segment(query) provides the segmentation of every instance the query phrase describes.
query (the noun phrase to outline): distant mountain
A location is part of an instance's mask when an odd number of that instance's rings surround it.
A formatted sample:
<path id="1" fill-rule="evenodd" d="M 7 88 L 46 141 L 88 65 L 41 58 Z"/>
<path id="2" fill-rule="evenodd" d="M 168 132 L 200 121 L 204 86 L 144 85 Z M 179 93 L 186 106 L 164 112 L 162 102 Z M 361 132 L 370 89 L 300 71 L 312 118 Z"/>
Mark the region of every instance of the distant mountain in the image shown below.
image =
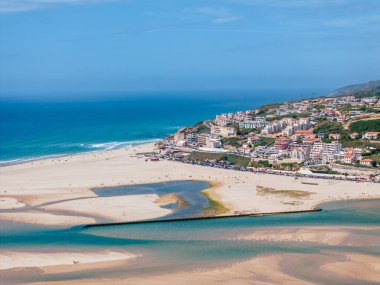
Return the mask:
<path id="1" fill-rule="evenodd" d="M 370 81 L 366 83 L 360 84 L 351 85 L 337 89 L 328 96 L 330 97 L 354 96 L 359 98 L 366 97 L 376 96 L 380 96 L 380 80 L 376 80 L 374 81 Z"/>

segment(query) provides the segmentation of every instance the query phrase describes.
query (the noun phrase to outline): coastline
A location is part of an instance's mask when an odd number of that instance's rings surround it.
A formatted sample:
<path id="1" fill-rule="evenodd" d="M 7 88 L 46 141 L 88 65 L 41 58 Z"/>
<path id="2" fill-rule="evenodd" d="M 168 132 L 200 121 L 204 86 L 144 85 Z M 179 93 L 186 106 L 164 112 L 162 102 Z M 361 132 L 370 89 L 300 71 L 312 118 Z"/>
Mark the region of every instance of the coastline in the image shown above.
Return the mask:
<path id="1" fill-rule="evenodd" d="M 177 180 L 199 180 L 208 181 L 212 187 L 204 190 L 210 198 L 229 210 L 226 214 L 248 211 L 257 214 L 264 213 L 309 210 L 324 202 L 349 199 L 380 198 L 380 192 L 375 183 L 359 183 L 344 181 L 319 180 L 310 178 L 297 180 L 291 177 L 269 175 L 206 167 L 165 160 L 155 161 L 145 161 L 145 157 L 138 153 L 151 152 L 155 146 L 152 142 L 133 147 L 66 156 L 65 159 L 55 158 L 2 167 L 2 184 L 0 195 L 7 203 L 0 204 L 0 219 L 46 225 L 58 224 L 65 225 L 77 225 L 102 219 L 110 222 L 133 221 L 162 217 L 172 212 L 159 206 L 159 196 L 139 195 L 112 197 L 99 197 L 91 191 L 92 188 L 155 183 Z M 294 196 L 294 190 L 306 193 L 305 197 Z M 267 193 L 261 193 L 258 187 L 265 187 L 272 190 Z M 107 206 L 102 213 L 97 210 L 106 201 Z M 9 201 L 14 201 L 18 208 L 10 209 Z M 310 182 L 317 181 L 318 185 L 302 184 L 304 180 Z M 58 210 L 65 210 L 65 213 L 56 214 Z M 133 207 L 138 200 L 139 208 Z M 25 213 L 32 214 L 27 220 Z M 25 177 L 22 181 L 16 177 Z"/>
<path id="2" fill-rule="evenodd" d="M 302 184 L 303 179 L 296 180 L 291 177 L 238 171 L 206 167 L 165 160 L 155 161 L 147 161 L 142 153 L 151 151 L 155 145 L 151 143 L 123 149 L 113 150 L 71 156 L 66 159 L 47 159 L 37 162 L 30 162 L 2 168 L 2 186 L 0 190 L 0 200 L 6 198 L 8 203 L 6 207 L 0 204 L 0 220 L 42 225 L 55 228 L 81 225 L 95 222 L 99 219 L 104 219 L 110 222 L 140 220 L 163 217 L 172 211 L 161 206 L 178 199 L 173 196 L 161 196 L 150 194 L 110 197 L 98 197 L 91 189 L 97 187 L 160 183 L 176 180 L 197 180 L 208 181 L 211 187 L 204 190 L 211 198 L 229 209 L 230 215 L 237 211 L 254 211 L 258 214 L 293 210 L 298 211 L 307 210 L 329 201 L 380 198 L 378 184 L 307 179 L 308 183 L 317 181 L 319 185 L 309 184 Z M 242 262 L 227 261 L 220 266 L 214 265 L 210 268 L 191 271 L 165 273 L 153 276 L 94 280 L 81 279 L 80 281 L 98 284 L 113 284 L 118 281 L 136 284 L 193 284 L 188 280 L 196 280 L 201 284 L 217 284 L 219 280 L 234 280 L 243 275 L 242 284 L 257 283 L 255 278 L 264 273 L 280 284 L 308 284 L 287 268 L 287 261 L 296 264 L 299 259 L 306 259 L 307 255 L 279 254 L 269 256 L 261 255 Z M 118 268 L 139 257 L 127 252 L 115 252 L 110 255 L 100 252 L 88 252 L 79 250 L 76 254 L 66 255 L 62 252 L 57 252 L 47 261 L 42 254 L 36 253 L 5 251 L 0 254 L 10 260 L 13 268 L 18 268 L 28 260 L 29 270 L 37 269 L 47 274 L 68 273 L 80 270 L 105 270 L 113 266 Z M 352 245 L 351 235 L 359 247 L 369 243 L 367 239 L 360 241 L 348 227 L 301 227 L 286 228 L 260 228 L 235 237 L 239 240 L 250 242 L 274 242 L 317 243 L 329 245 Z M 350 263 L 345 264 L 340 261 L 344 256 L 355 256 L 348 252 L 333 259 L 327 263 L 321 261 L 320 273 L 329 272 L 338 276 L 343 276 L 342 266 L 353 269 L 359 265 L 372 274 L 367 280 L 373 280 L 378 272 L 370 266 L 372 261 L 379 262 L 368 255 L 361 255 Z M 10 200 L 18 204 L 19 208 L 12 210 L 9 206 Z M 304 191 L 307 195 L 295 196 L 292 191 Z M 1 270 L 1 274 L 12 274 L 12 270 Z M 269 192 L 260 192 L 261 187 L 271 188 Z M 82 264 L 72 264 L 78 259 Z M 325 258 L 316 256 L 316 260 Z M 270 272 L 263 269 L 272 268 Z"/>
<path id="3" fill-rule="evenodd" d="M 154 143 L 160 141 L 160 139 L 145 139 L 147 140 L 131 141 L 119 142 L 116 146 L 109 148 L 91 150 L 69 153 L 55 154 L 38 156 L 36 157 L 30 157 L 18 158 L 7 160 L 0 161 L 0 168 L 10 166 L 33 162 L 55 158 L 64 158 L 73 156 L 77 155 L 93 153 L 105 151 L 109 151 L 128 148 L 146 144 Z M 132 144 L 129 146 L 121 146 L 119 145 Z M 109 143 L 101 143 L 105 145 Z"/>

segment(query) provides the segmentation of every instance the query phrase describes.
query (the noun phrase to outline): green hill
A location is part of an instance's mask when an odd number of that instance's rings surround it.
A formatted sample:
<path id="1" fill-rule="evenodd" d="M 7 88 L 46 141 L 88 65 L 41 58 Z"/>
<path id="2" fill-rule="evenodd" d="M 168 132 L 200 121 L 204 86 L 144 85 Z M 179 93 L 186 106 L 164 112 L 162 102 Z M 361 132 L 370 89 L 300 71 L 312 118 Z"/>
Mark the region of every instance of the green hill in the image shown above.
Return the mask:
<path id="1" fill-rule="evenodd" d="M 376 80 L 374 81 L 370 81 L 366 83 L 360 84 L 351 85 L 337 89 L 328 96 L 330 97 L 354 96 L 358 98 L 377 96 L 380 96 L 380 80 Z"/>

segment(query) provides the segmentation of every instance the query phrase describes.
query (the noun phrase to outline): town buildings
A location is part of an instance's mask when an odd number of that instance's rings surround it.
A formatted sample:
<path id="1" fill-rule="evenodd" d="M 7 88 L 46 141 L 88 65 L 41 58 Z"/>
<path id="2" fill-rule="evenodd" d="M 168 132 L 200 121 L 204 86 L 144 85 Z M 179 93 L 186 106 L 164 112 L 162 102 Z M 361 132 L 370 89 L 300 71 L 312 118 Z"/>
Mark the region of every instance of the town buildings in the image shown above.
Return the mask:
<path id="1" fill-rule="evenodd" d="M 375 109 L 380 107 L 379 97 L 357 98 L 350 96 L 332 98 L 316 98 L 278 104 L 269 107 L 216 115 L 215 119 L 205 122 L 202 132 L 180 131 L 163 141 L 163 146 L 184 146 L 205 151 L 234 153 L 259 159 L 278 161 L 290 161 L 308 164 L 359 164 L 370 167 L 375 163 L 367 154 L 374 150 L 362 147 L 343 148 L 343 144 L 349 140 L 350 145 L 355 145 L 354 141 L 366 140 L 368 144 L 380 139 L 378 130 L 370 130 L 363 132 L 347 132 L 350 121 L 357 121 L 369 119 Z M 362 155 L 365 151 L 367 158 L 363 159 Z"/>

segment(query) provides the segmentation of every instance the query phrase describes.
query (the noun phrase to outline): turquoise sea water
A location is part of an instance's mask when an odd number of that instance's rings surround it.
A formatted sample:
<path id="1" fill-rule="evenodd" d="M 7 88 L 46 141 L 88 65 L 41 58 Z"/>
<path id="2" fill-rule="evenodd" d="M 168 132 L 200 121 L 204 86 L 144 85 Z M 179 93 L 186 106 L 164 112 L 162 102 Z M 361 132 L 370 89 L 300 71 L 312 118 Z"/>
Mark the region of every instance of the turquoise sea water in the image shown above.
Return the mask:
<path id="1" fill-rule="evenodd" d="M 199 121 L 214 117 L 217 113 L 251 109 L 267 103 L 296 99 L 327 94 L 323 91 L 315 92 L 311 90 L 291 90 L 289 91 L 218 92 L 193 92 L 128 94 L 108 94 L 85 100 L 81 99 L 68 101 L 61 100 L 57 101 L 44 99 L 31 101 L 16 101 L 0 99 L 0 164 L 17 162 L 40 157 L 117 148 L 147 141 L 156 140 L 164 137 L 187 125 L 195 124 Z"/>
<path id="2" fill-rule="evenodd" d="M 248 259 L 263 254 L 300 253 L 304 254 L 329 256 L 330 252 L 353 252 L 380 255 L 380 232 L 377 228 L 370 231 L 357 230 L 356 234 L 375 241 L 375 246 L 329 246 L 324 244 L 236 240 L 238 236 L 251 233 L 259 229 L 281 227 L 312 226 L 380 226 L 380 200 L 364 200 L 360 201 L 344 201 L 322 204 L 323 212 L 257 217 L 248 217 L 147 224 L 139 224 L 82 229 L 80 226 L 67 229 L 39 228 L 20 228 L 16 231 L 2 232 L 0 238 L 0 250 L 32 251 L 43 252 L 66 251 L 121 250 L 143 255 L 141 257 L 124 265 L 94 272 L 90 270 L 67 274 L 43 274 L 32 269 L 24 269 L 23 274 L 17 274 L 13 271 L 1 272 L 1 278 L 9 284 L 27 281 L 70 280 L 85 278 L 129 277 L 205 268 Z M 201 190 L 205 185 L 195 181 L 193 185 L 188 181 L 178 182 L 167 185 L 170 193 L 176 186 L 179 192 L 183 183 L 184 187 Z M 352 281 L 333 278 L 323 282 L 320 276 L 306 276 L 309 281 L 319 281 L 319 284 L 357 284 Z M 163 192 L 166 184 L 148 185 L 134 186 L 133 192 L 140 190 L 145 192 L 149 189 Z M 121 190 L 116 188 L 111 191 L 105 187 L 105 195 L 119 195 Z M 5 224 L 0 224 L 3 229 Z"/>

